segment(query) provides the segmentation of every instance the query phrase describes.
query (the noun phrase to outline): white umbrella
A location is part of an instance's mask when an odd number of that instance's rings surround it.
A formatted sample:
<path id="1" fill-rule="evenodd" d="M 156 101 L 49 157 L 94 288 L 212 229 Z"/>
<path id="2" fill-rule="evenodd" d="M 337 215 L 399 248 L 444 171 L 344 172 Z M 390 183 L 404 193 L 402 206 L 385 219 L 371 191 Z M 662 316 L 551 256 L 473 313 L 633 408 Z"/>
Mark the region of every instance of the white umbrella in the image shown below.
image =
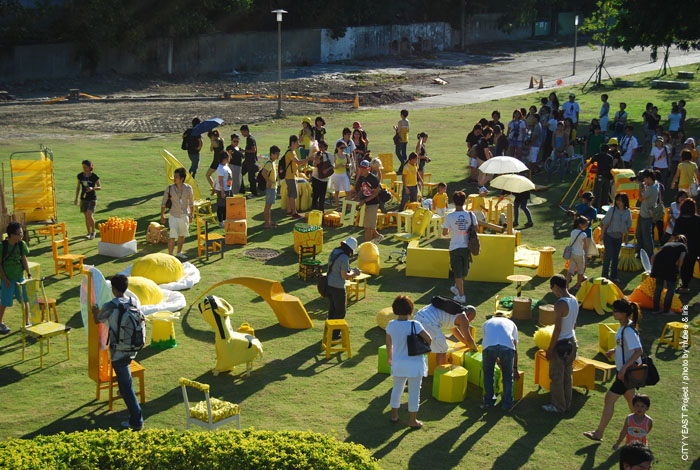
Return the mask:
<path id="1" fill-rule="evenodd" d="M 490 159 L 483 163 L 479 168 L 480 171 L 487 174 L 498 174 L 517 173 L 528 170 L 527 166 L 517 159 L 509 156 L 499 156 Z"/>
<path id="2" fill-rule="evenodd" d="M 502 175 L 495 178 L 489 183 L 491 187 L 504 190 L 513 193 L 521 193 L 526 191 L 530 191 L 535 189 L 534 183 L 524 176 L 512 174 L 505 174 L 507 175 Z"/>

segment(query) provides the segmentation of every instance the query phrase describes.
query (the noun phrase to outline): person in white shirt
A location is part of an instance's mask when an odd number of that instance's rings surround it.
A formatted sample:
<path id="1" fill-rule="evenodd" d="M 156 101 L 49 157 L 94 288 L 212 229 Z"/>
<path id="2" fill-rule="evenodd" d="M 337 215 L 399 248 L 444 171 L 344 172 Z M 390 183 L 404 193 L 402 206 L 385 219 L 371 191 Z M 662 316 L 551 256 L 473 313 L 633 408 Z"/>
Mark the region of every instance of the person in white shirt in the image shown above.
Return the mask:
<path id="1" fill-rule="evenodd" d="M 633 125 L 627 125 L 625 128 L 625 135 L 621 138 L 619 147 L 621 152 L 622 159 L 625 163 L 627 168 L 631 168 L 631 161 L 635 153 L 641 148 L 635 136 L 633 135 L 634 127 Z"/>
<path id="2" fill-rule="evenodd" d="M 589 218 L 582 216 L 577 216 L 574 222 L 574 228 L 571 233 L 570 239 L 571 255 L 569 259 L 569 266 L 566 277 L 567 289 L 574 273 L 577 272 L 577 283 L 574 287 L 578 290 L 585 279 L 586 259 L 587 245 L 588 241 L 586 231 L 589 224 Z"/>
<path id="3" fill-rule="evenodd" d="M 463 288 L 463 282 L 468 274 L 471 258 L 468 246 L 469 238 L 469 229 L 473 224 L 476 230 L 478 226 L 478 221 L 473 213 L 464 210 L 464 205 L 466 201 L 466 195 L 463 191 L 458 191 L 453 194 L 453 200 L 455 211 L 446 215 L 443 224 L 443 236 L 451 235 L 449 250 L 451 268 L 453 272 L 456 284 L 449 289 L 455 294 L 454 300 L 464 304 L 466 300 Z"/>
<path id="4" fill-rule="evenodd" d="M 562 104 L 562 109 L 564 113 L 564 121 L 567 118 L 571 118 L 574 124 L 577 124 L 579 120 L 580 108 L 579 104 L 575 100 L 575 94 L 569 94 L 569 100 Z"/>
<path id="5" fill-rule="evenodd" d="M 648 167 L 661 172 L 661 181 L 667 181 L 668 178 L 670 153 L 667 146 L 664 143 L 664 137 L 660 136 L 657 136 L 655 144 L 651 149 L 648 163 Z"/>
<path id="6" fill-rule="evenodd" d="M 486 321 L 482 326 L 483 336 L 482 346 L 483 350 L 483 356 L 482 368 L 484 376 L 484 400 L 482 408 L 490 408 L 494 406 L 496 398 L 494 394 L 494 368 L 497 361 L 499 362 L 503 380 L 503 393 L 501 403 L 502 408 L 507 411 L 513 407 L 513 381 L 519 379 L 518 364 L 518 354 L 517 350 L 518 334 L 517 327 L 513 321 L 502 316 L 503 312 L 497 311 L 492 318 Z"/>
<path id="7" fill-rule="evenodd" d="M 468 346 L 473 350 L 478 349 L 470 332 L 470 325 L 476 315 L 476 309 L 470 305 L 465 307 L 453 300 L 440 296 L 436 296 L 431 299 L 431 304 L 421 309 L 415 314 L 414 319 L 419 321 L 432 338 L 431 351 L 436 354 L 436 364 L 441 365 L 447 362 L 446 354 L 449 348 L 443 328 L 448 328 L 460 342 Z"/>
<path id="8" fill-rule="evenodd" d="M 228 151 L 221 154 L 221 159 L 216 171 L 215 189 L 217 196 L 217 216 L 221 227 L 224 227 L 224 223 L 226 211 L 226 198 L 232 196 L 232 172 L 228 165 L 231 155 Z"/>

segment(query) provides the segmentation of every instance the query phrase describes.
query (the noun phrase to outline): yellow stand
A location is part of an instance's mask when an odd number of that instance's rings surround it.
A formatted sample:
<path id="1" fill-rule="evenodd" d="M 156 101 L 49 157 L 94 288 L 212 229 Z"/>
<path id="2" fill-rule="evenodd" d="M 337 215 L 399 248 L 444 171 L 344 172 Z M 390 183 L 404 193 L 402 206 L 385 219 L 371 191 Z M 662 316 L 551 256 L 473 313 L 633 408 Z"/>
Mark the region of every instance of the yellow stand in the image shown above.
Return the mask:
<path id="1" fill-rule="evenodd" d="M 537 272 L 537 276 L 546 278 L 550 277 L 554 275 L 553 254 L 557 250 L 553 247 L 542 247 L 537 249 L 540 255 L 539 263 Z"/>
<path id="2" fill-rule="evenodd" d="M 443 218 L 437 214 L 433 214 L 432 216 L 425 234 L 425 236 L 428 242 L 442 238 L 442 230 Z"/>
<path id="3" fill-rule="evenodd" d="M 396 228 L 397 226 L 397 233 L 411 233 L 412 223 L 412 219 L 414 212 L 412 211 L 405 211 L 396 213 L 397 221 Z"/>
<path id="4" fill-rule="evenodd" d="M 685 340 L 687 337 L 687 346 L 692 345 L 692 338 L 686 323 L 680 322 L 668 322 L 664 327 L 661 335 L 658 341 L 659 344 L 669 344 L 674 349 L 680 349 L 681 343 L 681 335 L 683 334 Z M 671 330 L 671 337 L 666 336 L 669 329 Z"/>
<path id="5" fill-rule="evenodd" d="M 353 357 L 352 356 L 350 345 L 348 325 L 344 319 L 334 319 L 325 321 L 323 338 L 322 343 L 322 350 L 325 350 L 326 359 L 329 359 L 332 352 L 347 352 L 349 358 Z M 341 331 L 341 340 L 333 340 L 332 337 L 334 331 Z M 333 346 L 341 343 L 341 347 L 335 347 Z"/>
<path id="6" fill-rule="evenodd" d="M 355 277 L 354 279 L 345 281 L 345 285 L 347 293 L 347 302 L 356 301 L 366 298 L 367 283 L 367 279 L 371 277 L 370 275 L 363 273 Z"/>
<path id="7" fill-rule="evenodd" d="M 347 200 L 347 198 L 343 200 L 341 214 L 341 218 L 340 222 L 342 227 L 352 226 L 354 225 L 359 213 L 359 220 L 364 222 L 365 207 L 364 203 L 362 206 L 359 205 L 360 201 Z"/>
<path id="8" fill-rule="evenodd" d="M 158 349 L 166 349 L 176 347 L 177 345 L 173 320 L 179 317 L 168 311 L 164 311 L 162 312 L 158 312 L 150 317 L 153 323 L 151 347 Z"/>

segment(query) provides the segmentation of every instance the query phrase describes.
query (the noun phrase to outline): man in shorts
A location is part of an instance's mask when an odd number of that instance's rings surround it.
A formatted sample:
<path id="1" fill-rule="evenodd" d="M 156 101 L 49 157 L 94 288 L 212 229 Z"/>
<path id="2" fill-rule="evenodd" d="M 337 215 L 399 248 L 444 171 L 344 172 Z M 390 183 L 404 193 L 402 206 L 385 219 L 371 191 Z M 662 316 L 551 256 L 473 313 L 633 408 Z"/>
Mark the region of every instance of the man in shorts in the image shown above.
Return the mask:
<path id="1" fill-rule="evenodd" d="M 3 321 L 5 310 L 13 305 L 13 298 L 17 298 L 20 303 L 24 302 L 24 320 L 27 324 L 29 317 L 28 300 L 26 286 L 22 284 L 24 280 L 23 273 L 27 272 L 27 278 L 31 280 L 31 275 L 26 257 L 29 252 L 27 245 L 23 240 L 24 234 L 21 224 L 12 221 L 6 228 L 7 238 L 0 245 L 0 288 L 1 292 L 0 313 L 0 335 L 8 334 L 11 330 Z"/>
<path id="2" fill-rule="evenodd" d="M 455 285 L 450 288 L 454 295 L 454 300 L 461 303 L 465 303 L 466 299 L 463 287 L 463 282 L 468 273 L 471 260 L 468 246 L 469 236 L 468 231 L 471 225 L 478 226 L 478 222 L 474 213 L 463 210 L 466 199 L 465 192 L 458 191 L 453 194 L 453 201 L 456 211 L 446 214 L 443 225 L 443 236 L 451 235 L 449 250 L 451 267 L 455 280 Z"/>
<path id="3" fill-rule="evenodd" d="M 380 183 L 377 177 L 370 172 L 370 162 L 366 160 L 362 160 L 359 164 L 358 171 L 358 178 L 355 185 L 356 199 L 360 201 L 360 206 L 365 205 L 365 215 L 363 225 L 365 229 L 365 242 L 369 242 L 376 238 L 380 240 L 384 237 L 378 233 L 376 229 L 378 209 L 378 196 L 380 189 Z"/>
<path id="4" fill-rule="evenodd" d="M 168 250 L 170 255 L 173 255 L 174 244 L 176 238 L 178 250 L 176 255 L 179 259 L 184 260 L 188 258 L 182 251 L 185 237 L 189 234 L 189 223 L 192 222 L 194 214 L 194 200 L 192 187 L 184 182 L 186 178 L 186 170 L 182 167 L 176 169 L 174 173 L 174 184 L 169 185 L 166 189 L 164 193 L 161 205 L 161 214 L 160 223 L 164 225 L 165 221 L 164 213 L 169 199 L 171 205 L 169 212 L 169 229 Z"/>
<path id="5" fill-rule="evenodd" d="M 414 316 L 414 320 L 419 321 L 432 338 L 431 351 L 436 354 L 436 365 L 446 364 L 446 354 L 448 350 L 447 339 L 442 328 L 450 328 L 455 337 L 476 352 L 477 347 L 470 331 L 470 322 L 474 320 L 476 313 L 475 307 L 469 305 L 465 307 L 452 300 L 437 296 L 431 300 L 431 304 L 419 310 Z"/>
<path id="6" fill-rule="evenodd" d="M 250 133 L 248 125 L 241 125 L 240 130 L 241 134 L 246 140 L 241 176 L 248 174 L 248 181 L 251 193 L 253 197 L 257 197 L 257 186 L 255 181 L 257 174 L 257 144 L 255 138 Z M 241 187 L 244 192 L 244 183 L 241 183 Z"/>

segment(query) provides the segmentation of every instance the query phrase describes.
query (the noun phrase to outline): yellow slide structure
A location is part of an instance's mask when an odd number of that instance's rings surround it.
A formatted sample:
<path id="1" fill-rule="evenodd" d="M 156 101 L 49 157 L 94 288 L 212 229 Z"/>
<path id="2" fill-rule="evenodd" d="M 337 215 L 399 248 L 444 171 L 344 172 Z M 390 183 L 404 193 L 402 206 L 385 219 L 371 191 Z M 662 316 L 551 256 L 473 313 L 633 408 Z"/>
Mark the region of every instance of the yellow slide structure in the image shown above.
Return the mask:
<path id="1" fill-rule="evenodd" d="M 191 305 L 195 304 L 210 291 L 217 287 L 228 284 L 236 284 L 241 285 L 250 289 L 257 293 L 272 309 L 276 316 L 281 326 L 292 329 L 305 329 L 312 328 L 313 324 L 304 306 L 298 297 L 285 293 L 283 286 L 279 282 L 257 277 L 236 277 L 218 283 L 212 286 L 199 296 Z"/>

